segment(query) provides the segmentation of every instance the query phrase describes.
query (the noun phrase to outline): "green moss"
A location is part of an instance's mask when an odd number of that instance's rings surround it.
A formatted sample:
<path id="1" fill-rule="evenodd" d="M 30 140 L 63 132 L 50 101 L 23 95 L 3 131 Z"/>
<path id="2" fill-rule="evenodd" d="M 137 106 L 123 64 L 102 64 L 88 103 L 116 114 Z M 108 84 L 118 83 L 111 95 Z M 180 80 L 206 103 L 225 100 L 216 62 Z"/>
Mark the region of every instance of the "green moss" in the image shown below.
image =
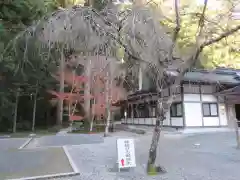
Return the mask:
<path id="1" fill-rule="evenodd" d="M 156 168 L 155 165 L 149 165 L 148 171 L 148 175 L 157 175 L 158 173 Z"/>

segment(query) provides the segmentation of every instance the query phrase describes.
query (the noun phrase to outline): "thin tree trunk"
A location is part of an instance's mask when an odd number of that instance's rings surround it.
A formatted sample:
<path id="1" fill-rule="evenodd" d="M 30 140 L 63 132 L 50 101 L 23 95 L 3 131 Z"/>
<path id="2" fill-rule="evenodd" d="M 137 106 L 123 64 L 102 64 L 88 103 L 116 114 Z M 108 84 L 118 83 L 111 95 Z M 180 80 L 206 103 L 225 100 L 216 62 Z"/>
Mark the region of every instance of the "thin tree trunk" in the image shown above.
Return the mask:
<path id="1" fill-rule="evenodd" d="M 104 137 L 107 137 L 109 133 L 109 127 L 111 119 L 111 113 L 110 106 L 107 106 L 110 108 L 107 108 L 107 118 L 105 130 Z"/>
<path id="2" fill-rule="evenodd" d="M 20 91 L 19 93 L 19 89 L 18 88 L 16 94 L 15 109 L 14 114 L 13 129 L 13 133 L 16 133 L 17 117 L 18 109 L 19 95 Z"/>
<path id="3" fill-rule="evenodd" d="M 36 90 L 34 95 L 34 99 L 33 112 L 32 127 L 32 131 L 34 132 L 35 131 L 35 127 L 36 113 L 37 98 L 38 90 L 38 84 L 37 82 Z"/>
<path id="4" fill-rule="evenodd" d="M 153 170 L 155 172 L 165 171 L 159 167 L 155 167 L 156 154 L 158 145 L 159 137 L 160 139 L 161 124 L 164 119 L 165 112 L 168 111 L 171 104 L 173 92 L 171 91 L 170 96 L 169 94 L 170 97 L 166 103 L 168 107 L 168 108 L 164 109 L 162 105 L 162 102 L 159 101 L 157 107 L 157 114 L 158 114 L 154 131 L 152 139 L 151 147 L 150 147 L 148 164 L 147 171 L 150 172 Z M 204 6 L 202 14 L 199 20 L 199 31 L 196 40 L 196 50 L 191 58 L 187 60 L 183 66 L 178 71 L 180 72 L 178 76 L 175 80 L 173 84 L 173 87 L 175 90 L 180 83 L 182 78 L 189 68 L 193 66 L 197 60 L 203 48 L 200 44 L 201 41 L 204 24 L 204 20 L 203 18 L 205 14 L 206 9 L 208 0 L 204 0 Z M 177 38 L 180 30 L 179 9 L 179 1 L 175 0 L 175 7 L 176 23 L 176 27 L 173 39 L 173 43 L 176 43 Z M 161 88 L 162 82 L 159 82 L 158 91 L 159 92 L 161 92 Z M 161 78 L 162 78 L 163 73 L 157 76 Z M 170 54 L 171 55 L 172 55 L 173 49 L 171 49 Z M 170 48 L 174 48 L 174 44 L 173 46 Z M 171 86 L 168 87 L 171 88 Z M 153 168 L 155 169 L 150 169 Z"/>
<path id="5" fill-rule="evenodd" d="M 154 172 L 156 171 L 158 172 L 160 171 L 160 167 L 155 167 L 155 163 L 157 155 L 158 144 L 160 137 L 162 123 L 164 119 L 164 112 L 162 104 L 163 103 L 159 100 L 158 99 L 157 106 L 157 117 L 152 138 L 152 140 L 149 152 L 149 156 L 147 168 L 147 171 L 150 172 L 153 170 L 152 168 L 154 168 Z M 156 169 L 157 168 L 159 169 Z"/>
<path id="6" fill-rule="evenodd" d="M 90 127 L 90 132 L 92 132 L 93 128 L 93 124 L 95 116 L 95 110 L 94 112 L 95 108 L 93 108 L 92 112 L 92 116 L 91 119 L 92 117 Z M 93 106 L 95 103 L 95 97 L 93 100 Z"/>
<path id="7" fill-rule="evenodd" d="M 234 126 L 236 135 L 237 149 L 240 149 L 240 140 L 239 136 L 238 123 L 238 119 L 237 118 L 233 118 L 235 119 L 234 122 Z"/>
<path id="8" fill-rule="evenodd" d="M 93 130 L 93 126 L 94 118 L 94 114 L 91 119 L 90 128 L 90 130 L 88 131 L 92 132 Z"/>
<path id="9" fill-rule="evenodd" d="M 60 77 L 60 82 L 59 93 L 62 94 L 64 93 L 64 76 L 65 60 L 64 54 L 62 51 L 61 56 L 59 69 Z M 57 117 L 57 125 L 61 126 L 62 125 L 63 117 L 63 102 L 64 102 L 63 98 L 59 98 L 58 106 Z"/>
<path id="10" fill-rule="evenodd" d="M 85 117 L 87 117 L 87 120 L 90 121 L 90 96 L 91 92 L 90 94 L 91 88 L 91 60 L 88 60 L 85 71 L 85 75 L 88 79 L 88 80 L 84 85 L 84 95 L 86 98 L 84 99 L 84 103 Z"/>
<path id="11" fill-rule="evenodd" d="M 139 77 L 138 76 L 139 80 L 139 88 L 138 86 L 139 89 L 137 90 L 142 90 L 143 81 L 143 77 L 142 70 L 141 66 L 139 66 L 139 75 L 138 73 Z"/>
<path id="12" fill-rule="evenodd" d="M 107 111 L 107 117 L 104 136 L 105 137 L 107 136 L 109 132 L 109 128 L 111 117 L 111 112 L 110 105 L 111 107 L 110 94 L 110 89 L 109 87 L 111 82 L 109 74 L 109 72 L 107 72 L 107 76 L 106 87 L 106 101 L 107 107 L 106 105 Z"/>

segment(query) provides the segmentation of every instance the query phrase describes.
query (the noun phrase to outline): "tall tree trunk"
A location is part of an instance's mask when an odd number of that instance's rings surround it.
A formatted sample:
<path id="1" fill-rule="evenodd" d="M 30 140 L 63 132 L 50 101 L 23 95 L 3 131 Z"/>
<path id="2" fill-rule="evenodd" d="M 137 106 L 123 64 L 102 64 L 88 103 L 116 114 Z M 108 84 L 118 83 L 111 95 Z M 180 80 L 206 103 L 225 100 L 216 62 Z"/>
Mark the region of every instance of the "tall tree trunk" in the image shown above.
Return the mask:
<path id="1" fill-rule="evenodd" d="M 91 118 L 90 131 L 91 133 L 93 129 L 93 125 L 95 116 L 95 108 L 92 109 Z M 95 97 L 93 100 L 93 106 L 95 103 Z"/>
<path id="2" fill-rule="evenodd" d="M 85 117 L 87 117 L 87 119 L 90 123 L 90 110 L 91 106 L 90 105 L 91 101 L 90 97 L 91 93 L 91 60 L 88 60 L 87 65 L 86 63 L 85 75 L 88 79 L 88 80 L 84 85 L 84 95 L 86 98 L 84 99 L 84 103 Z"/>
<path id="3" fill-rule="evenodd" d="M 107 117 L 104 136 L 105 138 L 108 135 L 109 131 L 109 127 L 111 119 L 111 110 L 110 106 L 111 107 L 110 92 L 110 85 L 111 81 L 110 78 L 110 74 L 108 70 L 107 74 L 106 89 L 106 103 Z"/>
<path id="4" fill-rule="evenodd" d="M 147 167 L 147 171 L 150 172 L 153 170 L 154 171 L 160 171 L 160 167 L 155 167 L 155 163 L 157 155 L 158 143 L 160 138 L 161 128 L 164 119 L 165 119 L 164 115 L 164 110 L 162 104 L 163 103 L 159 100 L 158 99 L 157 106 L 157 117 L 152 138 L 152 140 L 149 152 L 149 157 Z M 155 169 L 152 169 L 153 168 Z M 159 169 L 156 169 L 157 168 Z"/>
<path id="5" fill-rule="evenodd" d="M 38 91 L 38 84 L 37 82 L 36 90 L 34 96 L 33 112 L 32 126 L 32 130 L 34 133 L 35 129 L 35 126 L 36 112 L 37 99 Z"/>
<path id="6" fill-rule="evenodd" d="M 142 90 L 143 81 L 143 77 L 142 70 L 141 66 L 139 66 L 139 74 L 138 72 L 139 78 L 138 76 L 139 80 L 139 88 L 138 86 L 139 89 L 137 90 Z"/>
<path id="7" fill-rule="evenodd" d="M 15 104 L 14 116 L 13 125 L 13 133 L 16 133 L 17 117 L 18 109 L 19 95 L 20 91 L 19 93 L 20 90 L 18 88 L 16 94 L 15 99 L 16 97 Z"/>
<path id="8" fill-rule="evenodd" d="M 111 113 L 110 106 L 108 106 L 107 111 L 107 118 L 105 130 L 104 137 L 107 137 L 109 133 L 109 129 L 111 118 Z"/>
<path id="9" fill-rule="evenodd" d="M 156 153 L 160 136 L 161 124 L 163 122 L 164 118 L 165 112 L 169 110 L 171 103 L 173 99 L 173 94 L 172 90 L 169 96 L 170 96 L 167 102 L 166 101 L 167 108 L 164 109 L 160 100 L 158 100 L 158 106 L 157 111 L 158 114 L 154 132 L 153 134 L 151 147 L 150 147 L 148 164 L 147 171 L 151 173 L 151 168 L 154 168 L 154 171 L 157 172 L 164 171 L 159 167 L 155 167 Z M 169 88 L 173 87 L 175 89 L 177 88 L 186 72 L 187 72 L 189 68 L 193 67 L 198 59 L 198 58 L 204 47 L 204 45 L 201 45 L 203 28 L 204 26 L 204 18 L 208 0 L 204 0 L 204 5 L 203 10 L 201 16 L 199 20 L 199 29 L 198 34 L 196 38 L 196 49 L 192 56 L 188 59 L 185 62 L 178 70 L 179 74 L 176 78 L 173 84 L 168 87 Z M 173 48 L 174 48 L 180 29 L 179 4 L 179 0 L 175 0 L 175 8 L 176 22 L 176 26 L 173 39 L 173 43 L 174 43 L 170 50 L 170 56 L 172 56 Z M 158 88 L 158 92 L 161 92 L 162 88 L 161 89 L 162 83 L 163 82 L 158 82 L 159 84 Z M 159 78 L 165 80 L 162 78 L 164 74 L 157 74 Z M 172 60 L 172 57 L 168 58 Z"/>
<path id="10" fill-rule="evenodd" d="M 59 68 L 60 78 L 60 82 L 59 93 L 62 94 L 64 93 L 64 74 L 65 62 L 65 58 L 63 50 L 61 53 L 60 65 Z M 63 117 L 63 102 L 64 102 L 63 98 L 59 98 L 58 104 L 57 117 L 57 125 L 61 126 L 62 125 Z"/>

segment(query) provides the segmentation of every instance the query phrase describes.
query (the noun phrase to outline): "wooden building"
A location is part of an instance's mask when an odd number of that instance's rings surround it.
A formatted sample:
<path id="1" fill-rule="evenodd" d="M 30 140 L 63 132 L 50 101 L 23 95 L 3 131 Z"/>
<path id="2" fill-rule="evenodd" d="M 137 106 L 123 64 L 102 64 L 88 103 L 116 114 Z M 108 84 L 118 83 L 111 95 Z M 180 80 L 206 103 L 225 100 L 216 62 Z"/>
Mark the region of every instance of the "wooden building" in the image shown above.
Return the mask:
<path id="1" fill-rule="evenodd" d="M 233 99 L 229 100 L 230 96 L 228 92 L 234 89 L 234 87 L 238 87 L 240 96 L 240 89 L 238 86 L 240 83 L 239 71 L 231 69 L 218 69 L 213 71 L 200 70 L 196 70 L 186 73 L 179 87 L 175 91 L 174 99 L 169 112 L 166 113 L 166 118 L 162 124 L 165 126 L 181 128 L 190 127 L 220 127 L 233 126 L 234 118 L 236 118 L 236 114 L 239 114 L 239 119 L 240 117 L 240 98 L 233 101 Z M 123 124 L 146 125 L 155 125 L 156 121 L 156 104 L 158 99 L 160 98 L 164 100 L 168 98 L 172 89 L 166 89 L 160 93 L 144 89 L 144 78 L 138 77 L 140 78 L 139 82 L 143 84 L 139 85 L 140 88 L 136 93 L 129 95 L 125 104 L 121 111 L 122 116 L 121 120 Z"/>

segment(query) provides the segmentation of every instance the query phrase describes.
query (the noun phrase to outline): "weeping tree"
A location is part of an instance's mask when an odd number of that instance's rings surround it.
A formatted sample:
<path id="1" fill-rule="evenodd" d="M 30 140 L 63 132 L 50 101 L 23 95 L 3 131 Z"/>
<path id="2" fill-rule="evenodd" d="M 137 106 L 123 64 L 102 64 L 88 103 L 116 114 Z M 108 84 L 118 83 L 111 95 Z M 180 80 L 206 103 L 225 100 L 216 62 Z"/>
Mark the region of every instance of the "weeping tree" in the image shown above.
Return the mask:
<path id="1" fill-rule="evenodd" d="M 152 170 L 156 171 L 162 169 L 155 165 L 157 154 L 157 150 L 162 124 L 165 114 L 169 109 L 174 97 L 175 90 L 179 85 L 184 75 L 190 68 L 194 66 L 204 48 L 218 42 L 240 30 L 240 25 L 234 26 L 225 30 L 220 34 L 206 34 L 205 23 L 204 19 L 207 8 L 207 0 L 204 1 L 204 5 L 199 16 L 198 28 L 195 42 L 189 51 L 189 54 L 182 56 L 178 49 L 177 44 L 178 36 L 181 29 L 181 19 L 179 11 L 179 0 L 174 0 L 175 24 L 174 31 L 169 35 L 164 26 L 158 22 L 166 18 L 160 11 L 156 12 L 147 6 L 138 3 L 129 8 L 121 9 L 110 3 L 100 12 L 90 7 L 73 6 L 72 8 L 58 10 L 50 16 L 43 19 L 32 28 L 25 32 L 33 31 L 38 37 L 42 44 L 51 48 L 55 47 L 60 49 L 60 52 L 76 53 L 82 57 L 81 61 L 90 62 L 92 56 L 99 57 L 97 56 L 115 57 L 119 48 L 124 50 L 124 55 L 125 69 L 133 69 L 140 66 L 143 70 L 150 71 L 155 83 L 157 92 L 160 94 L 164 89 L 171 88 L 171 94 L 169 98 L 165 100 L 158 100 L 157 105 L 157 118 L 153 133 L 151 146 L 150 146 L 147 170 L 148 172 Z M 169 68 L 175 68 L 174 73 L 169 73 Z"/>

